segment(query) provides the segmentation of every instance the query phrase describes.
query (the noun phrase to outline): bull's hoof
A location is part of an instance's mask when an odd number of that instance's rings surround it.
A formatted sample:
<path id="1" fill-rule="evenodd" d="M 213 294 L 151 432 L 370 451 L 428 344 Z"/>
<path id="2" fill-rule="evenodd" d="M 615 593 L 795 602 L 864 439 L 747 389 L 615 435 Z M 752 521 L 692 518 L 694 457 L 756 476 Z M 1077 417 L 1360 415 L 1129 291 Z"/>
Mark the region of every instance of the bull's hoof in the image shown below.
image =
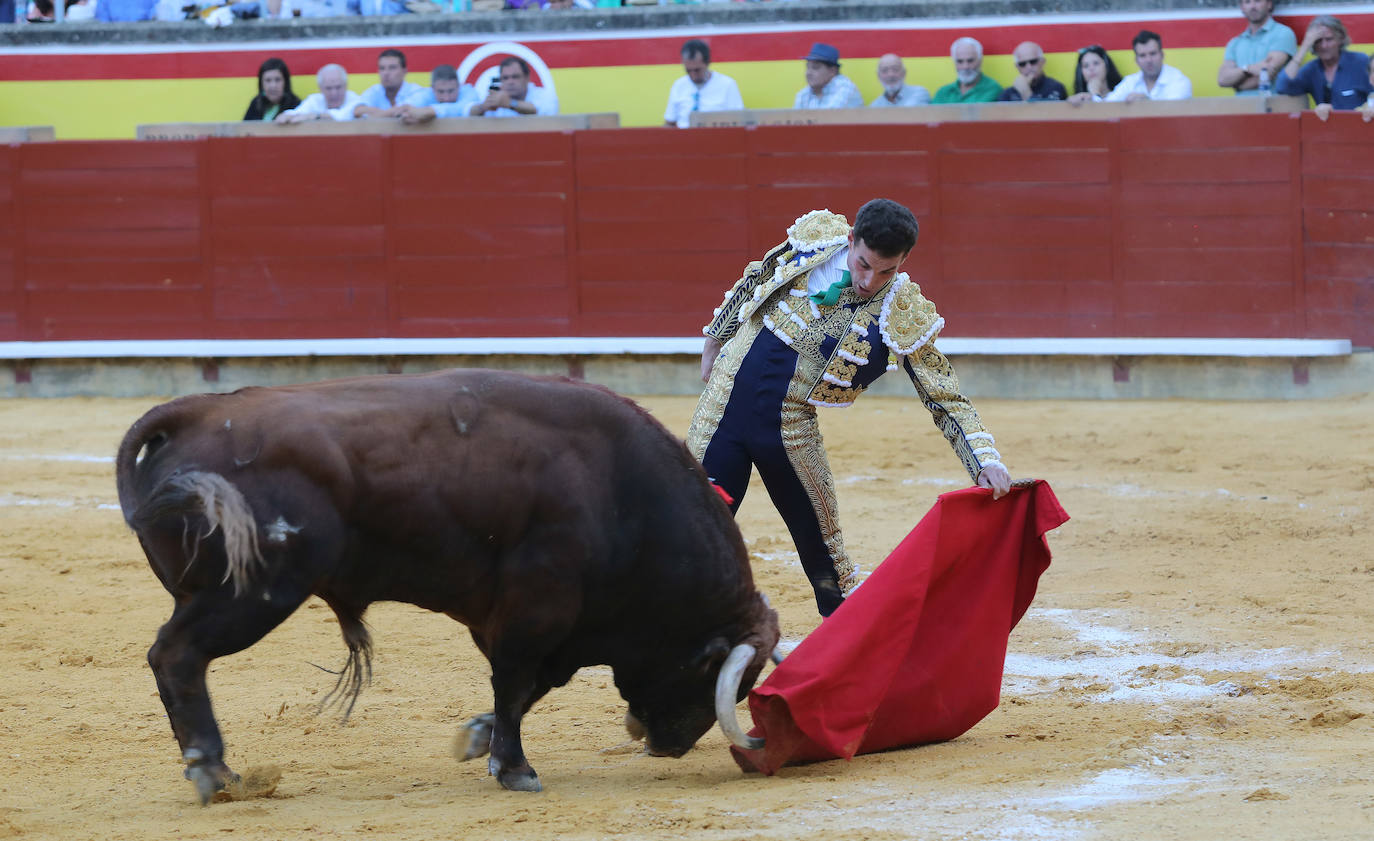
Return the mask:
<path id="1" fill-rule="evenodd" d="M 453 751 L 460 761 L 473 760 L 489 753 L 495 717 L 493 713 L 486 713 L 474 717 L 464 724 L 457 737 Z"/>
<path id="2" fill-rule="evenodd" d="M 189 763 L 184 772 L 185 778 L 193 783 L 202 806 L 208 805 L 217 793 L 230 783 L 238 780 L 238 776 L 221 762 L 213 762 L 205 759 L 201 751 L 193 748 L 184 752 L 183 759 Z"/>
<path id="3" fill-rule="evenodd" d="M 497 779 L 503 788 L 511 791 L 542 792 L 542 786 L 533 769 L 525 772 L 508 771 L 497 774 Z"/>

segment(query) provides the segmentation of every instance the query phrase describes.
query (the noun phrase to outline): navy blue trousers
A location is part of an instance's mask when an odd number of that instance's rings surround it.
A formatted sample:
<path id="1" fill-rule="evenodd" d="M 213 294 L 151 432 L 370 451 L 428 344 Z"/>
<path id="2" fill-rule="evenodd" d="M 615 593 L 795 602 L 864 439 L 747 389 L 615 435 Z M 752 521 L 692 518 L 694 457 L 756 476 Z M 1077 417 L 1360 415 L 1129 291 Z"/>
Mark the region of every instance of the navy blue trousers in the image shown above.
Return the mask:
<path id="1" fill-rule="evenodd" d="M 753 467 L 757 468 L 772 502 L 788 527 L 805 572 L 815 591 L 819 613 L 828 617 L 843 600 L 833 560 L 826 545 L 810 496 L 789 458 L 782 436 L 783 409 L 798 361 L 798 353 L 764 329 L 759 334 L 741 364 L 719 425 L 706 447 L 702 462 L 707 474 L 734 499 L 732 510 L 737 512 L 747 490 Z M 814 413 L 807 413 L 807 422 L 815 424 Z"/>

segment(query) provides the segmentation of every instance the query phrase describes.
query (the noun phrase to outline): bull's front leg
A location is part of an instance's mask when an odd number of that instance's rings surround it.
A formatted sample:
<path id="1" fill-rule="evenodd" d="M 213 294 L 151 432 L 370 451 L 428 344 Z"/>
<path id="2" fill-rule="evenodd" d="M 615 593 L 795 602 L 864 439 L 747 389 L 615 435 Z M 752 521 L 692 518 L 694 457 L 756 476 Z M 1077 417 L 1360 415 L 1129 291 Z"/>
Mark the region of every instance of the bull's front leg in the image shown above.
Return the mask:
<path id="1" fill-rule="evenodd" d="M 224 762 L 222 736 L 213 713 L 206 680 L 207 667 L 213 659 L 240 651 L 262 638 L 304 601 L 305 595 L 283 587 L 234 599 L 227 587 L 179 601 L 170 620 L 162 627 L 147 656 L 163 703 L 186 765 L 185 776 L 194 784 L 202 805 L 237 777 Z"/>
<path id="2" fill-rule="evenodd" d="M 500 668 L 493 662 L 492 682 L 496 707 L 491 715 L 489 771 L 505 789 L 516 791 L 543 791 L 537 775 L 526 759 L 521 742 L 521 724 L 524 713 L 551 688 L 536 681 L 534 670 L 527 666 Z"/>

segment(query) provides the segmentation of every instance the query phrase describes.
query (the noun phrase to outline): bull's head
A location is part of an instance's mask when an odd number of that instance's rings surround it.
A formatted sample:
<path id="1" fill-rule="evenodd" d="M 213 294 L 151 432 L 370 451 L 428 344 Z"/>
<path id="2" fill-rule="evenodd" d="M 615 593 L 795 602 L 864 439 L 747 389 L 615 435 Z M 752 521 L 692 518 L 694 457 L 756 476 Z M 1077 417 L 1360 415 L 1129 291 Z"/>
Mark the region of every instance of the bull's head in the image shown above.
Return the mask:
<path id="1" fill-rule="evenodd" d="M 645 738 L 647 751 L 654 755 L 683 756 L 717 720 L 731 742 L 743 748 L 759 748 L 763 741 L 746 736 L 736 717 L 735 706 L 754 684 L 779 640 L 778 618 L 763 595 L 755 592 L 736 631 L 709 638 L 706 642 L 675 656 L 661 652 L 630 675 L 617 670 L 617 683 L 629 705 L 625 725 L 634 739 Z"/>
<path id="2" fill-rule="evenodd" d="M 689 662 L 674 669 L 672 673 L 640 692 L 625 692 L 630 704 L 625 723 L 631 737 L 646 739 L 646 750 L 652 755 L 681 757 L 718 721 L 731 742 L 752 747 L 761 747 L 762 741 L 745 736 L 736 718 L 735 705 L 755 682 L 769 653 L 767 647 L 745 643 L 732 646 L 725 637 L 717 637 L 710 642 Z"/>

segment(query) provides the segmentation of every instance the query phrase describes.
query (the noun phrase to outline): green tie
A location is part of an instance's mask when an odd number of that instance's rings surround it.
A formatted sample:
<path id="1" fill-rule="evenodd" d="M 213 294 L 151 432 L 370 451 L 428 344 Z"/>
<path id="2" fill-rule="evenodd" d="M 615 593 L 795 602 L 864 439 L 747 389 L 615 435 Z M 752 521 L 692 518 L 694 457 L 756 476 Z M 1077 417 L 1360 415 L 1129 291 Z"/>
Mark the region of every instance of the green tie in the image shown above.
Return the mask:
<path id="1" fill-rule="evenodd" d="M 841 273 L 841 278 L 824 291 L 813 294 L 810 298 L 820 306 L 834 306 L 844 289 L 851 286 L 851 273 L 846 270 Z"/>

